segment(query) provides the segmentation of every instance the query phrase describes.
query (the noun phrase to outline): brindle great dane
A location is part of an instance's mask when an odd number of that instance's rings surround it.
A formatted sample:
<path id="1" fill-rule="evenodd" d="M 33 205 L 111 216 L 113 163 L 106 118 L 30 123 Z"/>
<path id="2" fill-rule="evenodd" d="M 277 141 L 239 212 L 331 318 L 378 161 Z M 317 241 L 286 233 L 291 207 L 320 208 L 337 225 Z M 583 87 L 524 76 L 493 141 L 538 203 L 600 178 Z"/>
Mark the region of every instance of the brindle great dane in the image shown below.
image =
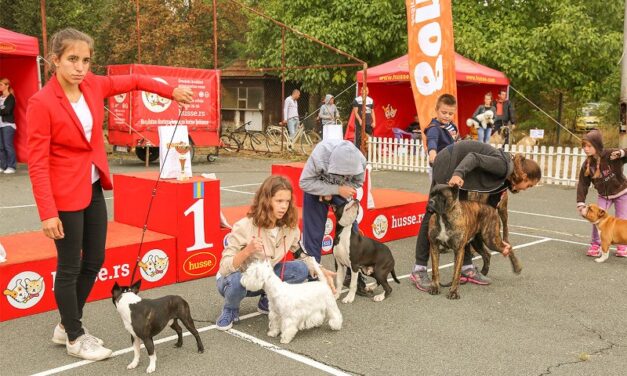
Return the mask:
<path id="1" fill-rule="evenodd" d="M 492 207 L 482 203 L 471 201 L 459 201 L 458 196 L 459 188 L 438 183 L 432 190 L 429 201 L 429 208 L 435 212 L 431 218 L 429 224 L 430 254 L 432 262 L 432 283 L 430 291 L 432 295 L 439 294 L 440 279 L 439 270 L 439 259 L 440 249 L 451 249 L 454 253 L 455 262 L 452 283 L 447 298 L 456 299 L 460 298 L 458 291 L 465 248 L 473 241 L 473 246 L 483 259 L 485 272 L 489 266 L 490 253 L 483 247 L 483 243 L 490 249 L 504 253 L 506 246 L 503 242 L 500 235 L 500 221 L 497 211 Z M 509 249 L 509 257 L 515 274 L 519 274 L 522 268 L 513 251 Z"/>

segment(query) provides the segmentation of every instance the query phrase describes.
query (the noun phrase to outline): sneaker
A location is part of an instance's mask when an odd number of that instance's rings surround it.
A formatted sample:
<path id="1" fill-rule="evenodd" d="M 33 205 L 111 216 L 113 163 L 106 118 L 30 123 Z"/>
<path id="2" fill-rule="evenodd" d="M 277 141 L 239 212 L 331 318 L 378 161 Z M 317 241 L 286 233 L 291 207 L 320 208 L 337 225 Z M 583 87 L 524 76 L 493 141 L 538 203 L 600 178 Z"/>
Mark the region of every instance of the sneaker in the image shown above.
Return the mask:
<path id="1" fill-rule="evenodd" d="M 623 246 L 618 246 L 617 249 L 616 254 L 615 252 L 616 257 L 627 257 L 627 247 Z"/>
<path id="2" fill-rule="evenodd" d="M 61 327 L 59 323 L 55 327 L 53 334 L 52 341 L 52 342 L 56 344 L 65 345 L 67 341 L 67 334 L 64 328 Z M 84 327 L 83 328 L 85 335 L 92 337 L 97 341 L 99 345 L 103 345 L 104 341 L 90 334 L 89 334 L 88 330 Z"/>
<path id="3" fill-rule="evenodd" d="M 476 267 L 472 266 L 474 267 L 465 271 L 462 270 L 460 280 L 461 283 L 466 283 L 468 282 L 480 285 L 487 285 L 491 284 L 491 280 L 477 271 Z"/>
<path id="4" fill-rule="evenodd" d="M 599 245 L 595 244 L 591 244 L 586 254 L 587 256 L 592 257 L 598 257 L 601 255 L 601 251 Z"/>
<path id="5" fill-rule="evenodd" d="M 12 174 L 16 173 L 16 170 L 13 168 L 8 168 L 4 170 L 4 173 L 7 174 Z"/>
<path id="6" fill-rule="evenodd" d="M 431 280 L 427 271 L 425 269 L 420 271 L 415 271 L 410 274 L 410 279 L 418 290 L 426 292 L 429 292 L 431 287 Z"/>
<path id="7" fill-rule="evenodd" d="M 269 303 L 266 295 L 261 295 L 261 296 L 258 303 L 257 310 L 259 312 L 263 314 L 269 314 Z"/>
<path id="8" fill-rule="evenodd" d="M 228 330 L 228 329 L 232 328 L 233 324 L 239 322 L 239 309 L 231 309 L 224 307 L 220 316 L 216 322 L 217 329 L 224 331 Z"/>
<path id="9" fill-rule="evenodd" d="M 112 350 L 104 347 L 97 342 L 95 337 L 85 334 L 77 338 L 73 345 L 68 340 L 66 343 L 66 348 L 68 354 L 82 359 L 96 361 L 105 359 L 110 357 L 112 353 Z"/>

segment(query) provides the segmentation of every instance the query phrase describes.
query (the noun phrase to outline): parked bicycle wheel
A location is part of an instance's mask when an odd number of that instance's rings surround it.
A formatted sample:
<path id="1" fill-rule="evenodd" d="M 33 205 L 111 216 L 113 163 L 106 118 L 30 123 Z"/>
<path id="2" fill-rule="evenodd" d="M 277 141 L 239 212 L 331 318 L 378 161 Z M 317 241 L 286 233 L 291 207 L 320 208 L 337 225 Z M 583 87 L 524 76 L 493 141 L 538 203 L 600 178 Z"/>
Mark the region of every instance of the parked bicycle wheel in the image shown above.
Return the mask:
<path id="1" fill-rule="evenodd" d="M 239 143 L 233 136 L 229 135 L 224 135 L 220 137 L 220 139 L 221 147 L 228 152 L 238 152 L 240 149 L 240 145 Z"/>
<path id="2" fill-rule="evenodd" d="M 271 126 L 266 130 L 266 134 L 268 139 L 269 146 L 272 150 L 273 149 L 279 150 L 281 146 L 281 140 L 283 136 L 283 134 L 282 129 L 281 129 L 277 127 Z"/>
<path id="3" fill-rule="evenodd" d="M 250 144 L 253 151 L 258 152 L 264 152 L 268 153 L 270 151 L 268 137 L 263 133 L 250 133 L 249 136 Z"/>

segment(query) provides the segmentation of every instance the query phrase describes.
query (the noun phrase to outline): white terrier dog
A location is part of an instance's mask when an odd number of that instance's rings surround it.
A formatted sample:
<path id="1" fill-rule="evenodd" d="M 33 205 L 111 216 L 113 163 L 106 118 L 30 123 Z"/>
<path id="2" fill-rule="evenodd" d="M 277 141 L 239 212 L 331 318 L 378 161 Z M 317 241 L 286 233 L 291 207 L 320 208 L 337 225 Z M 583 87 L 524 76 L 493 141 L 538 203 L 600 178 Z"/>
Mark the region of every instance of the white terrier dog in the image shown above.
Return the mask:
<path id="1" fill-rule="evenodd" d="M 494 114 L 492 110 L 488 110 L 476 116 L 477 117 L 467 119 L 466 123 L 468 127 L 473 127 L 478 129 L 480 126 L 484 129 L 486 129 L 488 125 L 494 125 Z"/>
<path id="2" fill-rule="evenodd" d="M 267 261 L 251 263 L 242 275 L 241 283 L 247 290 L 252 291 L 264 290 L 269 300 L 269 327 L 268 336 L 275 337 L 281 334 L 281 343 L 289 343 L 299 330 L 321 326 L 327 317 L 332 330 L 341 330 L 343 319 L 331 289 L 327 284 L 318 265 L 315 266 L 317 275 L 321 276 L 319 281 L 310 282 L 299 284 L 288 284 L 275 275 L 272 267 Z"/>

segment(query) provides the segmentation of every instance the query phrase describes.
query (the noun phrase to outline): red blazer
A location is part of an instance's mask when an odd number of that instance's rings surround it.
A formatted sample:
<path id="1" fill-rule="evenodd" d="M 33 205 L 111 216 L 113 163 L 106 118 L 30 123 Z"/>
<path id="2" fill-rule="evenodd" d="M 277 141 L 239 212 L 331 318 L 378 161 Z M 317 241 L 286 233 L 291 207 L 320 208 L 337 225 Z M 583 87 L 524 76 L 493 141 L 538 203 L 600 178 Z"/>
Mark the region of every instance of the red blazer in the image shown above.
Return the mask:
<path id="1" fill-rule="evenodd" d="M 156 93 L 163 97 L 172 98 L 173 87 L 159 82 L 147 76 L 134 75 L 100 76 L 89 73 L 79 86 L 93 117 L 93 128 L 90 142 L 87 140 L 82 126 L 58 81 L 54 75 L 41 90 L 30 98 L 27 110 L 28 168 L 34 195 L 41 221 L 58 216 L 58 211 L 77 211 L 86 208 L 90 204 L 92 194 L 91 165 L 95 165 L 99 172 L 101 186 L 106 190 L 111 190 L 112 186 L 104 143 L 103 129 L 104 105 L 104 98 L 135 90 L 142 90 Z"/>

